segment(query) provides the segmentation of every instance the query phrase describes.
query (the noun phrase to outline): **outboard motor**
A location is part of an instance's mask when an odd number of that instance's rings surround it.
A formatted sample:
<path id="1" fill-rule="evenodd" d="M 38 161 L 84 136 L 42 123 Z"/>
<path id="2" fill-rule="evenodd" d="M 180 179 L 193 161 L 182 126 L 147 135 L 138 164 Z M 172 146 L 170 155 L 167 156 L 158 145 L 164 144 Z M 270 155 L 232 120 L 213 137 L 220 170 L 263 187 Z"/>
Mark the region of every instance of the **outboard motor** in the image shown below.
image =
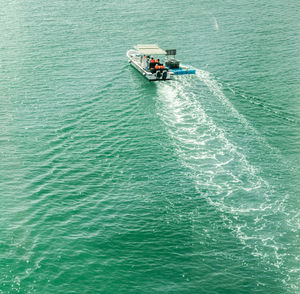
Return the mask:
<path id="1" fill-rule="evenodd" d="M 158 79 L 161 78 L 162 75 L 160 71 L 159 70 L 156 72 L 156 76 Z"/>
<path id="2" fill-rule="evenodd" d="M 166 70 L 164 70 L 162 74 L 162 79 L 165 80 L 167 79 L 167 74 L 168 74 Z"/>
<path id="3" fill-rule="evenodd" d="M 180 61 L 174 58 L 170 58 L 172 59 L 168 59 L 165 64 L 166 64 L 166 66 L 170 69 L 178 69 L 180 66 Z"/>

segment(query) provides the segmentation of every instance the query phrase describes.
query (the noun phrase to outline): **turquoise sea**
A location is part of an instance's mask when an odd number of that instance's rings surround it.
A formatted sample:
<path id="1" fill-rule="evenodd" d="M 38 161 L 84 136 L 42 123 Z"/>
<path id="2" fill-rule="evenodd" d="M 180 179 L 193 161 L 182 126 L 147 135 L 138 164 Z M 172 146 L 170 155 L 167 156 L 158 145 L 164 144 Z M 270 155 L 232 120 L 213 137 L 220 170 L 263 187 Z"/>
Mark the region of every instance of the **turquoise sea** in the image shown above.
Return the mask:
<path id="1" fill-rule="evenodd" d="M 300 293 L 300 57 L 300 1 L 249 1 L 243 0 L 138 1 L 66 0 L 40 1 L 0 0 L 0 163 L 0 293 L 238 293 Z M 139 43 L 156 43 L 165 49 L 177 49 L 178 59 L 195 67 L 198 74 L 160 83 L 150 83 L 127 63 L 126 51 Z"/>

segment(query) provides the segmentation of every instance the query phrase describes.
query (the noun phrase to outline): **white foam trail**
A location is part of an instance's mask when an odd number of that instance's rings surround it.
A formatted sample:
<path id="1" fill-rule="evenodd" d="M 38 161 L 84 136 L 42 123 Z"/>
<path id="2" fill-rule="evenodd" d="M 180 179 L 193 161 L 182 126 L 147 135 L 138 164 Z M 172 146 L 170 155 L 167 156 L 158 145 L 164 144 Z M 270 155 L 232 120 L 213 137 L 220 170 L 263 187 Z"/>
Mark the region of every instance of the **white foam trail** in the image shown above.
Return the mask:
<path id="1" fill-rule="evenodd" d="M 215 97 L 219 98 L 224 105 L 230 109 L 235 117 L 239 118 L 240 121 L 248 128 L 249 128 L 257 134 L 257 130 L 253 128 L 243 115 L 239 113 L 233 105 L 227 98 L 222 91 L 221 87 L 216 80 L 212 77 L 210 73 L 206 71 L 198 69 L 196 69 L 196 75 L 202 82 L 206 84 L 206 85 L 209 89 L 215 96 Z"/>
<path id="2" fill-rule="evenodd" d="M 189 175 L 193 180 L 200 196 L 204 198 L 209 204 L 219 211 L 224 223 L 239 239 L 244 246 L 252 248 L 253 255 L 260 256 L 268 263 L 278 268 L 282 263 L 282 257 L 278 252 L 278 247 L 273 234 L 273 227 L 263 219 L 267 216 L 271 215 L 276 211 L 281 210 L 280 203 L 272 203 L 270 199 L 273 191 L 268 182 L 261 177 L 256 167 L 250 164 L 240 147 L 230 141 L 225 130 L 214 122 L 213 118 L 208 115 L 200 102 L 201 94 L 197 94 L 192 89 L 194 79 L 184 78 L 180 80 L 158 85 L 158 113 L 165 125 L 167 131 L 172 139 L 177 154 L 182 164 L 189 171 Z M 241 127 L 249 129 L 259 137 L 258 133 L 234 107 L 223 93 L 219 85 L 207 72 L 198 70 L 197 76 L 206 85 L 216 98 L 220 99 L 225 108 L 229 109 L 234 117 L 242 123 Z M 270 235 L 273 241 L 272 246 L 264 239 L 266 235 Z M 270 254 L 266 256 L 265 250 L 267 246 Z"/>
<path id="3" fill-rule="evenodd" d="M 214 95 L 215 97 L 219 99 L 224 106 L 225 107 L 231 111 L 234 118 L 239 119 L 240 123 L 244 125 L 245 129 L 249 130 L 254 136 L 255 134 L 256 139 L 262 142 L 265 148 L 267 148 L 271 151 L 273 155 L 276 155 L 282 157 L 280 154 L 280 151 L 276 148 L 270 145 L 263 137 L 249 122 L 242 114 L 238 112 L 236 108 L 234 106 L 224 94 L 222 90 L 222 86 L 218 83 L 210 73 L 204 70 L 198 69 L 196 69 L 196 75 L 200 81 L 202 81 Z"/>
<path id="4" fill-rule="evenodd" d="M 241 188 L 249 192 L 262 186 L 268 187 L 268 183 L 256 174 L 256 169 L 247 160 L 244 154 L 239 151 L 236 146 L 227 139 L 225 131 L 214 123 L 212 119 L 207 116 L 200 103 L 192 92 L 187 95 L 185 92 L 186 88 L 183 83 L 175 83 L 171 86 L 166 84 L 159 89 L 163 102 L 160 114 L 163 120 L 168 127 L 168 131 L 173 139 L 177 151 L 179 156 L 182 160 L 183 165 L 202 176 L 196 176 L 195 179 L 199 186 L 208 182 L 213 182 L 213 179 L 226 176 L 227 181 L 247 184 Z M 239 207 L 226 206 L 225 201 L 222 206 L 224 210 L 237 211 Z M 232 169 L 231 164 L 238 165 L 236 170 Z M 254 207 L 248 209 L 257 209 L 256 204 L 253 202 Z M 265 201 L 267 201 L 268 195 L 263 195 Z M 204 172 L 208 175 L 205 179 L 203 176 Z M 225 193 L 231 194 L 229 190 Z M 206 169 L 202 169 L 205 165 Z"/>

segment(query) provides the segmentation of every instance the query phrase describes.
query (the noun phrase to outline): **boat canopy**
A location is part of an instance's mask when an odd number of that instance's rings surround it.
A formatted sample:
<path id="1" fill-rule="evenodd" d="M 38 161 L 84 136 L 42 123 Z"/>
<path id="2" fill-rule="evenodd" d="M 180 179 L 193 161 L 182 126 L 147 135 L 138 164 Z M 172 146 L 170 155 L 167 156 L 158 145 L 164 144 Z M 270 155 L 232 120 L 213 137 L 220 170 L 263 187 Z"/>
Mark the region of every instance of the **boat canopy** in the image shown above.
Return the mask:
<path id="1" fill-rule="evenodd" d="M 166 51 L 160 48 L 158 45 L 154 44 L 139 44 L 134 47 L 143 55 L 166 55 Z"/>

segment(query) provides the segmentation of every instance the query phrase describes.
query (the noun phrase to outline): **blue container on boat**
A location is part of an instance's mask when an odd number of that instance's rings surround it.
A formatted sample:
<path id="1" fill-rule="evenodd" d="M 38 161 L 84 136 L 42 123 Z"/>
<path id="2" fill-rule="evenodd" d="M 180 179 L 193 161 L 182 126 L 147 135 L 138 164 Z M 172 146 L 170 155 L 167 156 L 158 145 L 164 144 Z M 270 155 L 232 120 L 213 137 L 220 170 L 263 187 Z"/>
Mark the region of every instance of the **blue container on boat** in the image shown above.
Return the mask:
<path id="1" fill-rule="evenodd" d="M 180 67 L 181 68 L 174 69 L 170 69 L 170 71 L 174 72 L 174 75 L 182 75 L 191 74 L 195 74 L 196 72 L 196 70 L 192 69 L 184 69 Z"/>

